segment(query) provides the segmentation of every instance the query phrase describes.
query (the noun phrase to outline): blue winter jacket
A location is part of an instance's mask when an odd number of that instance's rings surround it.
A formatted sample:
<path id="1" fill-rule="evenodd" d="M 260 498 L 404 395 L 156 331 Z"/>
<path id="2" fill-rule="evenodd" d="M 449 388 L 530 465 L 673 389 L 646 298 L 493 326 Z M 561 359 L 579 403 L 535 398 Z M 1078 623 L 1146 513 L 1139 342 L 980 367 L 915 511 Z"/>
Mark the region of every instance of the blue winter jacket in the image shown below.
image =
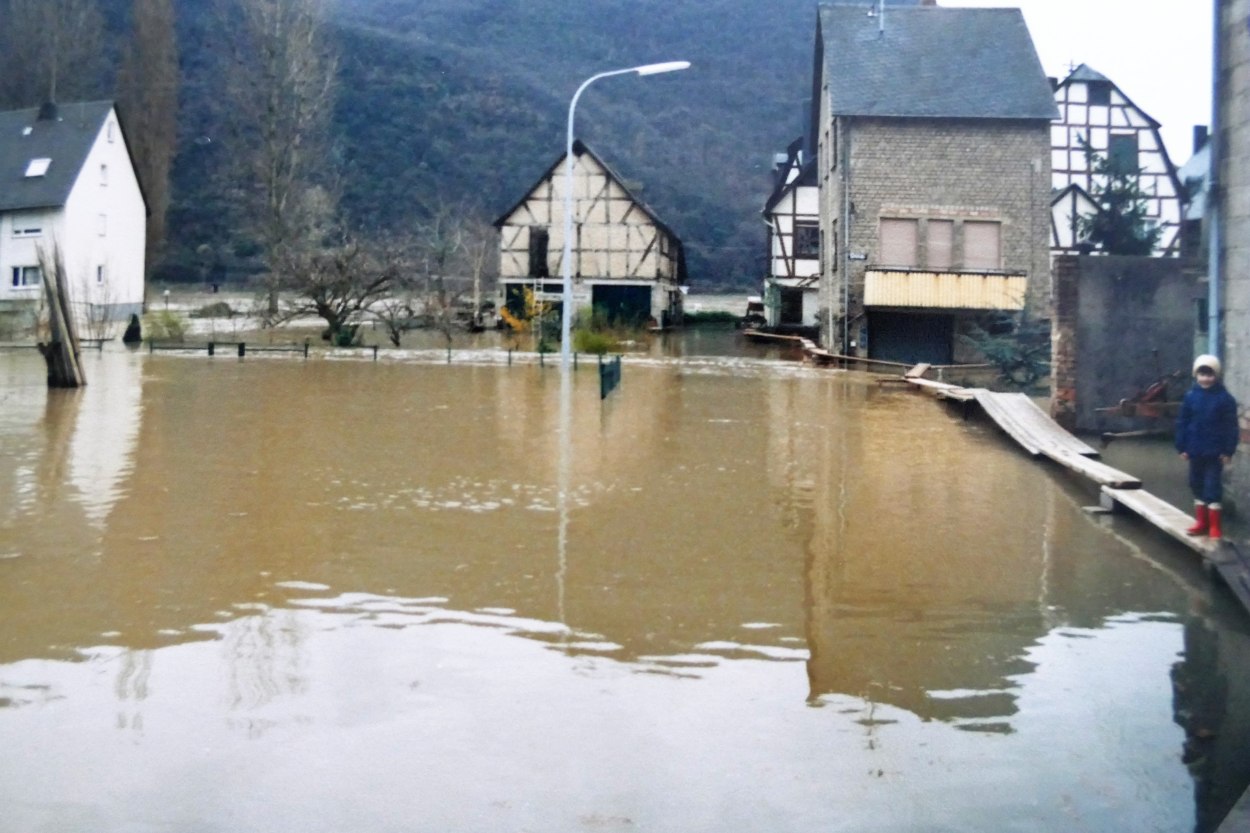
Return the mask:
<path id="1" fill-rule="evenodd" d="M 1178 451 L 1193 456 L 1216 457 L 1222 455 L 1231 456 L 1235 451 L 1239 437 L 1239 430 L 1236 401 L 1218 380 L 1210 388 L 1204 389 L 1196 384 L 1185 394 L 1176 426 L 1175 444 Z"/>

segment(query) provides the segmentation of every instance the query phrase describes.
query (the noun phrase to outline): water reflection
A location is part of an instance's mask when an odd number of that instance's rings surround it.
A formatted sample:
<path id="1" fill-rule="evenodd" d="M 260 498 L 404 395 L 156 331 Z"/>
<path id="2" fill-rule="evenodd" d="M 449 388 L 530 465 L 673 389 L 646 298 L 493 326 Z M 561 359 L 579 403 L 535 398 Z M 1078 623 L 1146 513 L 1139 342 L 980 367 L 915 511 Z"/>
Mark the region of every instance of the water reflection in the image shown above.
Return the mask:
<path id="1" fill-rule="evenodd" d="M 433 829 L 566 829 L 631 824 L 673 829 L 881 829 L 1030 829 L 1184 829 L 1250 779 L 1226 761 L 1250 735 L 1250 705 L 1232 677 L 1247 640 L 1193 563 L 1130 525 L 1085 515 L 1083 486 L 1018 454 L 987 427 L 862 377 L 740 361 L 627 363 L 622 388 L 601 403 L 593 369 L 583 368 L 565 384 L 556 368 L 270 361 L 239 362 L 154 356 L 133 365 L 135 399 L 39 400 L 43 423 L 0 422 L 6 544 L 19 554 L 0 563 L 0 737 L 29 768 L 29 792 L 0 791 L 26 828 L 118 830 L 137 823 L 129 808 L 168 808 L 167 828 L 230 818 L 234 828 L 405 829 L 389 819 L 420 817 Z M 76 432 L 109 423 L 114 407 L 137 413 L 123 454 L 85 456 L 77 471 L 104 471 L 104 489 L 86 490 L 75 477 Z M 352 795 L 394 789 L 391 804 L 345 820 Z M 97 815 L 79 825 L 54 806 L 70 791 Z M 12 762 L 0 765 L 0 784 L 21 782 Z M 1186 748 L 1196 765 L 1194 781 L 1179 758 Z"/>

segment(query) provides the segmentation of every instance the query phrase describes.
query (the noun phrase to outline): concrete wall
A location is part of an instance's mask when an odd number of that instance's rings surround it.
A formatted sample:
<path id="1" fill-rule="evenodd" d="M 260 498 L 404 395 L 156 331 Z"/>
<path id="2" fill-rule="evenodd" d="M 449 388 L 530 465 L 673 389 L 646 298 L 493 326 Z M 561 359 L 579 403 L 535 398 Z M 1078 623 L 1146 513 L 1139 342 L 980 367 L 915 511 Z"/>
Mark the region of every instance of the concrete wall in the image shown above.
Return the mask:
<path id="1" fill-rule="evenodd" d="M 1222 262 L 1222 324 L 1223 344 L 1216 347 L 1224 359 L 1227 385 L 1241 406 L 1242 446 L 1238 462 L 1229 468 L 1232 491 L 1239 496 L 1250 495 L 1250 447 L 1244 445 L 1250 441 L 1250 25 L 1250 0 L 1222 0 L 1219 4 L 1222 63 L 1218 77 L 1219 115 L 1220 180 L 1222 187 L 1220 210 L 1224 218 Z"/>
<path id="2" fill-rule="evenodd" d="M 1180 370 L 1181 378 L 1172 385 L 1173 397 L 1187 389 L 1194 351 L 1195 299 L 1204 293 L 1199 264 L 1172 258 L 1058 256 L 1054 264 L 1055 302 L 1052 313 L 1052 416 L 1069 430 L 1096 432 L 1171 427 L 1172 418 L 1149 420 L 1096 413 L 1097 409 L 1114 406 L 1124 399 L 1131 399 L 1162 376 Z"/>

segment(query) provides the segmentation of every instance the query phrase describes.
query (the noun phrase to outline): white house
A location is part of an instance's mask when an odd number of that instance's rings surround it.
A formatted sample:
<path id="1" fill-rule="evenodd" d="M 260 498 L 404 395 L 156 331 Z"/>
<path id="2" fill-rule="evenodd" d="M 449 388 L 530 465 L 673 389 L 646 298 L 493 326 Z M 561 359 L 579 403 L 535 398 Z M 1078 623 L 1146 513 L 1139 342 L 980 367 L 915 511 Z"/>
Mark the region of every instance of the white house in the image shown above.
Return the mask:
<path id="1" fill-rule="evenodd" d="M 146 203 L 115 106 L 110 101 L 45 105 L 41 107 L 0 113 L 0 315 L 21 316 L 38 307 L 42 291 L 41 253 L 49 257 L 58 248 L 64 263 L 81 335 L 89 335 L 96 324 L 124 319 L 142 309 L 145 285 Z"/>
<path id="2" fill-rule="evenodd" d="M 762 212 L 768 231 L 768 273 L 765 278 L 764 295 L 767 325 L 772 328 L 819 327 L 820 236 L 819 195 L 814 157 L 805 158 L 802 138 L 790 145 L 785 156 L 779 156 L 775 171 L 775 186 Z"/>
<path id="3" fill-rule="evenodd" d="M 612 319 L 663 327 L 680 322 L 685 268 L 684 250 L 676 234 L 647 206 L 636 198 L 621 178 L 579 140 L 574 145 L 572 196 L 573 236 L 570 254 L 574 304 L 580 308 L 596 308 Z M 535 299 L 557 308 L 561 302 L 565 178 L 565 159 L 563 153 L 523 198 L 493 223 L 500 231 L 500 304 L 515 314 L 523 312 L 526 289 L 534 293 Z"/>
<path id="4" fill-rule="evenodd" d="M 1083 63 L 1055 85 L 1055 100 L 1060 112 L 1051 129 L 1052 206 L 1051 247 L 1055 253 L 1075 254 L 1083 249 L 1078 220 L 1100 210 L 1091 195 L 1097 182 L 1085 146 L 1104 157 L 1124 159 L 1130 167 L 1141 169 L 1139 187 L 1146 196 L 1147 216 L 1163 230 L 1154 252 L 1155 257 L 1179 254 L 1184 192 L 1159 133 L 1160 124 L 1134 104 L 1112 81 Z"/>

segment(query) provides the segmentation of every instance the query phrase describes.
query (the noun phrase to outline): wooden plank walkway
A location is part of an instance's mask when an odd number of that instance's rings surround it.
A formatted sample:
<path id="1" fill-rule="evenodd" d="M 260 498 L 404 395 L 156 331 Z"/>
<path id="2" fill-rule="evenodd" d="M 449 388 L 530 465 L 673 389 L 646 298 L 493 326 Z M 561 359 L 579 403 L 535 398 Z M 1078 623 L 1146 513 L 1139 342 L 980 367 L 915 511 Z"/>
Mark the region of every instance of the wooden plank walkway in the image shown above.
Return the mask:
<path id="1" fill-rule="evenodd" d="M 1044 456 L 1086 476 L 1100 485 L 1106 509 L 1121 508 L 1132 511 L 1184 546 L 1200 555 L 1221 577 L 1246 610 L 1250 612 L 1250 553 L 1243 553 L 1235 543 L 1226 539 L 1213 540 L 1204 536 L 1189 536 L 1185 531 L 1192 523 L 1191 515 L 1142 488 L 1140 480 L 1095 460 L 1098 452 L 1064 430 L 1023 394 L 1001 394 L 982 389 L 972 389 L 962 393 L 965 389 L 921 378 L 922 372 L 904 374 L 903 379 L 915 387 L 931 391 L 944 398 L 973 399 L 1005 431 L 1034 456 Z M 1247 790 L 1218 828 L 1216 833 L 1250 833 L 1250 790 Z"/>

